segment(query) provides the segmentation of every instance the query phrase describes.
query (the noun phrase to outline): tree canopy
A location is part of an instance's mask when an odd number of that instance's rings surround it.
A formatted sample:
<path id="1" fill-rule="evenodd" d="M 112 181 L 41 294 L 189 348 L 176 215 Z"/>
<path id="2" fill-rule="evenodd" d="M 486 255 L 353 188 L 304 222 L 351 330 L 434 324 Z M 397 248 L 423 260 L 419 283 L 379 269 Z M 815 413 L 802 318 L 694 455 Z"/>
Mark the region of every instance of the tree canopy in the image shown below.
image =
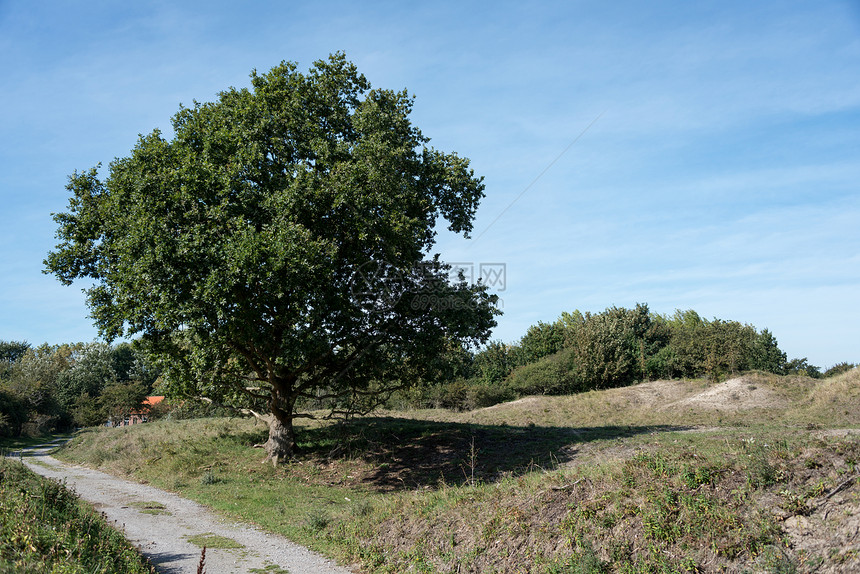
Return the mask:
<path id="1" fill-rule="evenodd" d="M 174 115 L 172 139 L 156 130 L 141 137 L 129 155 L 110 162 L 107 178 L 100 179 L 98 167 L 69 176 L 69 212 L 56 214 L 58 244 L 44 263 L 65 285 L 84 277 L 95 282 L 86 292 L 93 319 L 106 339 L 139 334 L 157 356 L 172 391 L 270 411 L 269 457 L 289 456 L 295 447 L 293 420 L 303 399 L 328 398 L 338 414 L 369 407 L 391 390 L 432 378 L 451 345 L 485 343 L 495 322 L 495 295 L 450 274 L 450 268 L 432 254 L 438 218 L 446 220 L 451 231 L 468 236 L 484 187 L 465 158 L 433 149 L 409 119 L 414 99 L 405 91 L 375 89 L 340 52 L 300 73 L 295 63 L 283 62 L 265 74 L 251 73 L 251 89 L 226 89 L 215 101 L 182 108 Z"/>
<path id="2" fill-rule="evenodd" d="M 16 353 L 12 360 L 0 361 L 0 435 L 39 434 L 72 427 L 102 424 L 121 406 L 133 410 L 139 407 L 144 397 L 152 390 L 158 376 L 155 365 L 149 363 L 139 345 L 124 343 L 114 346 L 98 342 L 55 345 L 43 344 L 33 348 L 27 343 L 0 341 L 0 353 L 5 349 L 24 349 L 23 353 Z"/>

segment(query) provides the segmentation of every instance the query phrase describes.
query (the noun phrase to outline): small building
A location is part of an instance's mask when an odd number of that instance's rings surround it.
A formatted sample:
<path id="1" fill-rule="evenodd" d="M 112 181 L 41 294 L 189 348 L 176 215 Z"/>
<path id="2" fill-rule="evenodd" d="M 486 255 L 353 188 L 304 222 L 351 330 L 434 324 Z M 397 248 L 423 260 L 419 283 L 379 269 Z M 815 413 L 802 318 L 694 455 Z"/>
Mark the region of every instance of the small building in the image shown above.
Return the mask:
<path id="1" fill-rule="evenodd" d="M 128 426 L 136 424 L 148 422 L 148 419 L 151 408 L 157 405 L 163 401 L 165 397 L 163 396 L 149 396 L 144 401 L 138 411 L 132 412 L 115 426 Z"/>

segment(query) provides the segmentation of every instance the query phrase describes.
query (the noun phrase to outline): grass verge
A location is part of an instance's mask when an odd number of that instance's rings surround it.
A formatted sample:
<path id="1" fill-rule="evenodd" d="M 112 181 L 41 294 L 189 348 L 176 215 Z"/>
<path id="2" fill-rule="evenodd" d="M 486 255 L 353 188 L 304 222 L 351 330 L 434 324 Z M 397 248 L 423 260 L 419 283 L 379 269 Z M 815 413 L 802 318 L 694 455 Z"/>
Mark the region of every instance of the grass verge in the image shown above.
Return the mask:
<path id="1" fill-rule="evenodd" d="M 154 572 L 149 564 L 123 536 L 104 521 L 103 517 L 82 502 L 62 484 L 36 475 L 19 462 L 0 458 L 0 572 L 28 574 L 140 574 Z"/>

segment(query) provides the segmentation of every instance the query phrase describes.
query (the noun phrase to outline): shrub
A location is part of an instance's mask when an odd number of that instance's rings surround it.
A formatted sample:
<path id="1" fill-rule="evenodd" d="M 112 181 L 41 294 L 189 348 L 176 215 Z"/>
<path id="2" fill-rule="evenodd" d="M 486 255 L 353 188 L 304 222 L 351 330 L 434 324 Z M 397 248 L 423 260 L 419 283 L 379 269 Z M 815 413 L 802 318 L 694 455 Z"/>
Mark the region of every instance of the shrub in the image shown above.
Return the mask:
<path id="1" fill-rule="evenodd" d="M 519 395 L 542 394 L 560 394 L 573 392 L 577 391 L 577 381 L 572 362 L 576 350 L 571 348 L 543 358 L 535 362 L 516 368 L 506 382 L 511 390 Z"/>
<path id="2" fill-rule="evenodd" d="M 482 381 L 469 387 L 467 398 L 467 407 L 469 410 L 488 407 L 517 398 L 516 394 L 510 386 L 505 384 L 494 384 Z"/>
<path id="3" fill-rule="evenodd" d="M 831 367 L 824 372 L 823 377 L 826 378 L 833 377 L 849 371 L 855 368 L 855 366 L 853 363 L 841 362 Z"/>

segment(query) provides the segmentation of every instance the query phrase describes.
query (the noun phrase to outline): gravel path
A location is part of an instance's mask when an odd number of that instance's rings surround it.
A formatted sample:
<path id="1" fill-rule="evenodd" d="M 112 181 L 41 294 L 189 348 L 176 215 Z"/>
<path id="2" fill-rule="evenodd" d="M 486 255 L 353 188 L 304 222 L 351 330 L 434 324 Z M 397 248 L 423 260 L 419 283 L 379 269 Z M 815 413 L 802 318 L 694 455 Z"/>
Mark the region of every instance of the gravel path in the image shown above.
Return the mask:
<path id="1" fill-rule="evenodd" d="M 205 571 L 214 574 L 265 572 L 271 574 L 351 574 L 349 570 L 321 556 L 280 536 L 267 533 L 253 526 L 224 519 L 202 505 L 157 488 L 128 481 L 94 470 L 61 462 L 47 454 L 54 445 L 24 451 L 22 460 L 32 470 L 44 476 L 63 481 L 83 499 L 91 503 L 124 533 L 156 567 L 158 572 L 164 574 L 196 573 L 202 549 L 188 541 L 189 536 L 212 534 L 230 539 L 243 546 L 236 549 L 206 548 Z"/>

